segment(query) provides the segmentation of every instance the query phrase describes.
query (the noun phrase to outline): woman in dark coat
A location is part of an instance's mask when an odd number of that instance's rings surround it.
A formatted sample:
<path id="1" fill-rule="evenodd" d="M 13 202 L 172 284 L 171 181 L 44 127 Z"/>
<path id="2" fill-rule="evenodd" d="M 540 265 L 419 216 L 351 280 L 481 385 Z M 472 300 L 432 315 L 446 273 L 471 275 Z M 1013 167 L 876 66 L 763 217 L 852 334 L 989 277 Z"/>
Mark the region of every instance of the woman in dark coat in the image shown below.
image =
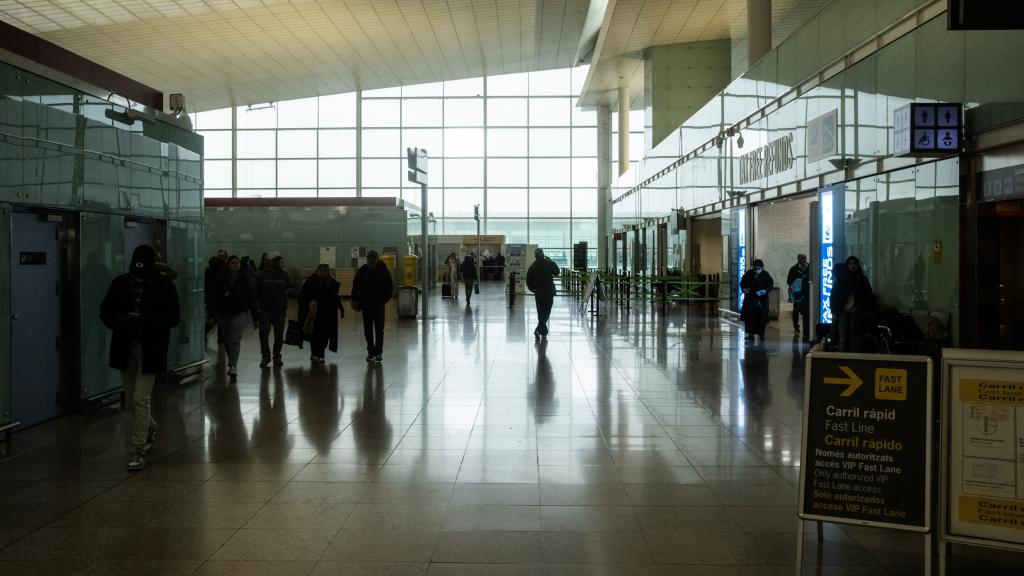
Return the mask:
<path id="1" fill-rule="evenodd" d="M 744 300 L 741 311 L 741 317 L 745 322 L 746 340 L 753 341 L 758 335 L 763 343 L 764 337 L 764 332 L 769 320 L 768 315 L 768 295 L 775 285 L 771 276 L 764 268 L 763 260 L 758 259 L 753 262 L 753 268 L 747 271 L 741 279 L 740 286 L 744 295 Z"/>
<path id="2" fill-rule="evenodd" d="M 344 317 L 344 313 L 339 294 L 340 284 L 329 274 L 329 267 L 325 264 L 320 264 L 314 273 L 304 283 L 301 289 L 299 299 L 299 318 L 303 325 L 303 330 L 311 344 L 312 353 L 310 359 L 321 365 L 325 363 L 325 349 L 329 348 L 333 352 L 337 352 L 338 330 L 338 319 Z"/>
<path id="3" fill-rule="evenodd" d="M 830 306 L 833 316 L 834 333 L 841 352 L 860 352 L 856 337 L 866 331 L 867 319 L 875 313 L 876 299 L 870 284 L 862 269 L 859 259 L 853 255 L 846 259 L 845 266 L 836 270 L 835 284 L 830 297 Z"/>
<path id="4" fill-rule="evenodd" d="M 237 375 L 237 364 L 240 352 L 240 342 L 249 316 L 254 326 L 258 326 L 258 315 L 255 295 L 251 280 L 243 268 L 240 259 L 233 255 L 229 257 L 227 266 L 221 272 L 215 281 L 211 297 L 220 332 L 223 337 L 228 359 L 228 374 L 233 377 Z"/>

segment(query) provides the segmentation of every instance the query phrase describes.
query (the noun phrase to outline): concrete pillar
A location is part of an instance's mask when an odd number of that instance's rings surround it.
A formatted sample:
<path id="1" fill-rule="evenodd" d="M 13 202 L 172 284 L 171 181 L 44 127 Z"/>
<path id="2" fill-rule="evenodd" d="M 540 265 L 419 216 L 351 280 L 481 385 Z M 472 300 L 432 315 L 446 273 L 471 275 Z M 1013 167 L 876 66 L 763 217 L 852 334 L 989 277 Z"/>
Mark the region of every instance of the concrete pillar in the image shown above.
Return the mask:
<path id="1" fill-rule="evenodd" d="M 621 176 L 628 170 L 630 165 L 629 146 L 629 88 L 620 86 L 618 89 L 618 128 L 619 132 L 618 143 L 618 158 L 619 164 L 618 175 Z"/>
<path id="2" fill-rule="evenodd" d="M 748 68 L 752 66 L 772 48 L 772 5 L 771 0 L 747 0 L 748 49 Z"/>
<path id="3" fill-rule="evenodd" d="M 597 143 L 598 187 L 597 191 L 598 239 L 598 269 L 608 269 L 611 259 L 608 249 L 608 242 L 607 238 L 611 232 L 611 209 L 609 204 L 611 197 L 612 175 L 612 141 L 611 108 L 607 104 L 597 107 Z"/>

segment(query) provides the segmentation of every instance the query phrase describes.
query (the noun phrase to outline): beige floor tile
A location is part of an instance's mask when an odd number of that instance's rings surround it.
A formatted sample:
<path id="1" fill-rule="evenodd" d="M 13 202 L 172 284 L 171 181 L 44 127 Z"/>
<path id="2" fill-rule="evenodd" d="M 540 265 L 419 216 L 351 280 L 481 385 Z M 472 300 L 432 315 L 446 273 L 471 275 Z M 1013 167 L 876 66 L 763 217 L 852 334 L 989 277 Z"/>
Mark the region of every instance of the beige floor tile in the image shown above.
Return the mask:
<path id="1" fill-rule="evenodd" d="M 333 534 L 343 526 L 355 508 L 355 504 L 311 502 L 273 502 L 262 506 L 248 520 L 244 528 L 279 529 L 302 529 L 319 530 Z"/>
<path id="2" fill-rule="evenodd" d="M 343 562 L 429 562 L 439 534 L 438 530 L 412 530 L 396 528 L 380 530 L 344 527 L 335 537 L 323 555 L 324 560 Z"/>
<path id="3" fill-rule="evenodd" d="M 264 561 L 242 560 L 211 560 L 204 563 L 200 569 L 193 576 L 306 576 L 311 573 L 316 561 Z"/>
<path id="4" fill-rule="evenodd" d="M 464 532 L 445 531 L 440 534 L 433 553 L 432 562 L 445 563 L 499 563 L 503 564 L 536 563 L 542 560 L 542 543 L 543 539 L 539 533 L 482 531 Z"/>
<path id="5" fill-rule="evenodd" d="M 270 529 L 252 529 L 244 528 L 239 530 L 213 555 L 212 560 L 263 560 L 286 561 L 308 561 L 313 558 L 319 558 L 329 544 L 334 534 L 323 530 L 286 528 Z"/>

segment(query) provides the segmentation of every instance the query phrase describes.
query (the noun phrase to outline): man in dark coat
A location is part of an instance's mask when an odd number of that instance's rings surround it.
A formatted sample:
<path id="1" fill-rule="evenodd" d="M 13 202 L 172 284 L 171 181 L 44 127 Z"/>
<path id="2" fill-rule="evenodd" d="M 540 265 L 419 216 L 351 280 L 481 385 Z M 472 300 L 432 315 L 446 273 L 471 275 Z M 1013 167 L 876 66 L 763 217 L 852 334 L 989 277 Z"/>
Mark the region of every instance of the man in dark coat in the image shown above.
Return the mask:
<path id="1" fill-rule="evenodd" d="M 345 316 L 339 294 L 340 285 L 330 274 L 330 267 L 324 263 L 320 263 L 314 273 L 304 283 L 299 294 L 299 318 L 303 325 L 303 331 L 307 336 L 311 344 L 311 361 L 321 365 L 325 364 L 325 350 L 330 349 L 333 353 L 338 351 L 338 319 Z"/>
<path id="2" fill-rule="evenodd" d="M 466 307 L 470 307 L 470 302 L 477 280 L 476 264 L 471 256 L 467 254 L 460 266 L 460 272 L 465 288 Z"/>
<path id="3" fill-rule="evenodd" d="M 288 309 L 288 297 L 292 290 L 291 277 L 283 267 L 281 255 L 273 250 L 267 257 L 266 264 L 256 277 L 254 288 L 259 310 L 259 336 L 261 348 L 261 368 L 266 368 L 273 359 L 274 367 L 283 365 L 281 354 L 286 313 Z M 269 344 L 269 334 L 272 327 L 274 333 L 273 352 Z"/>
<path id="4" fill-rule="evenodd" d="M 362 310 L 364 333 L 367 344 L 367 362 L 381 363 L 385 315 L 385 305 L 392 297 L 394 290 L 393 280 L 387 266 L 380 262 L 377 252 L 372 250 L 366 253 L 367 262 L 357 272 L 353 281 L 351 300 Z"/>
<path id="5" fill-rule="evenodd" d="M 747 271 L 741 279 L 740 286 L 745 298 L 741 310 L 741 317 L 745 321 L 746 341 L 753 341 L 757 335 L 763 343 L 765 336 L 764 332 L 769 320 L 768 301 L 768 295 L 774 287 L 774 282 L 771 276 L 764 268 L 763 260 L 757 259 L 753 263 L 753 268 Z"/>
<path id="6" fill-rule="evenodd" d="M 128 463 L 128 470 L 137 471 L 146 468 L 145 455 L 154 443 L 157 426 L 151 415 L 150 404 L 152 390 L 156 375 L 166 371 L 170 330 L 181 322 L 178 295 L 174 284 L 156 269 L 156 251 L 146 244 L 136 248 L 132 256 L 129 273 L 120 275 L 113 280 L 101 305 L 100 318 L 112 332 L 109 357 L 109 366 L 121 371 L 126 400 L 133 413 L 132 455 Z"/>
<path id="7" fill-rule="evenodd" d="M 798 262 L 790 268 L 787 277 L 787 283 L 790 299 L 793 304 L 793 321 L 794 334 L 800 331 L 800 318 L 803 318 L 803 340 L 809 340 L 810 316 L 809 287 L 809 267 L 806 254 L 797 254 Z"/>
<path id="8" fill-rule="evenodd" d="M 534 333 L 536 339 L 546 340 L 548 333 L 548 323 L 556 290 L 554 279 L 560 272 L 558 266 L 551 260 L 545 256 L 542 249 L 538 248 L 535 251 L 535 260 L 527 271 L 526 284 L 528 289 L 535 294 L 538 319 L 538 323 Z"/>

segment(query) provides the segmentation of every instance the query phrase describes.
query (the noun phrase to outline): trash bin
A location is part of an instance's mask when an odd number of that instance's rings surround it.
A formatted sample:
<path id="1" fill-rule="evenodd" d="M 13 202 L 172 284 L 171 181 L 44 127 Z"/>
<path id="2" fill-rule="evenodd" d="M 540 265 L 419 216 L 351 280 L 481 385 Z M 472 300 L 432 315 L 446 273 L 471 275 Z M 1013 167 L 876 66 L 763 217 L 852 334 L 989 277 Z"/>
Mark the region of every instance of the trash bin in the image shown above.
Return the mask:
<path id="1" fill-rule="evenodd" d="M 417 318 L 418 290 L 416 286 L 403 286 L 398 288 L 398 300 L 397 305 L 399 318 L 409 318 L 413 319 Z"/>

